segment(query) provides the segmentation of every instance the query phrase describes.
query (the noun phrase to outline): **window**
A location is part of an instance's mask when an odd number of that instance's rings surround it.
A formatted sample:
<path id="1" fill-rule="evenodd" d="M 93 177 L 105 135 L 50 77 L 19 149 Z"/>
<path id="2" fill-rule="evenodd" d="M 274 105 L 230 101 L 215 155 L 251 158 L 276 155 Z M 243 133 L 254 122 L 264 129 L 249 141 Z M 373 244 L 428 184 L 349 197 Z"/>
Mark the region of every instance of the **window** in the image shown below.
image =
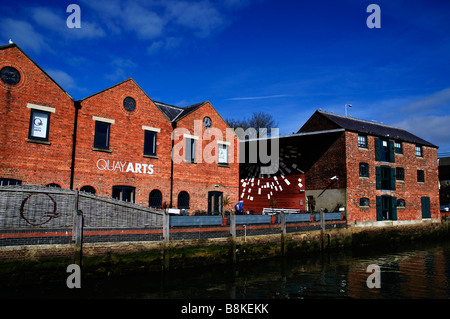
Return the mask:
<path id="1" fill-rule="evenodd" d="M 95 124 L 94 148 L 98 149 L 109 150 L 110 130 L 110 123 L 101 121 L 96 121 Z"/>
<path id="2" fill-rule="evenodd" d="M 50 183 L 50 184 L 45 185 L 48 187 L 58 188 L 60 188 L 62 187 L 58 184 L 54 183 Z"/>
<path id="3" fill-rule="evenodd" d="M 178 195 L 178 203 L 177 207 L 180 209 L 186 209 L 190 208 L 189 206 L 189 202 L 190 198 L 188 193 L 185 191 L 181 191 Z"/>
<path id="4" fill-rule="evenodd" d="M 135 201 L 135 187 L 129 186 L 113 186 L 112 197 L 115 199 L 122 200 L 122 201 L 134 203 Z"/>
<path id="5" fill-rule="evenodd" d="M 404 181 L 404 168 L 398 167 L 396 169 L 396 180 L 403 181 Z"/>
<path id="6" fill-rule="evenodd" d="M 360 206 L 364 207 L 368 207 L 369 205 L 369 199 L 364 197 L 362 198 L 360 198 Z"/>
<path id="7" fill-rule="evenodd" d="M 382 166 L 380 167 L 376 167 L 376 189 L 383 190 L 395 190 L 395 168 L 393 168 L 386 166 Z"/>
<path id="8" fill-rule="evenodd" d="M 18 185 L 22 185 L 22 181 L 20 180 L 5 178 L 0 178 L 0 186 Z"/>
<path id="9" fill-rule="evenodd" d="M 367 136 L 363 135 L 358 135 L 358 147 L 363 148 L 367 148 Z"/>
<path id="10" fill-rule="evenodd" d="M 46 106 L 32 104 L 28 102 L 27 107 L 31 109 L 30 116 L 30 120 L 28 137 L 28 141 L 33 142 L 40 142 L 44 144 L 49 144 L 48 140 L 49 140 L 50 115 L 50 114 L 56 112 L 55 108 Z"/>
<path id="11" fill-rule="evenodd" d="M 402 143 L 400 142 L 396 142 L 394 143 L 395 153 L 398 154 L 403 154 L 403 150 Z"/>
<path id="12" fill-rule="evenodd" d="M 415 151 L 416 157 L 422 157 L 423 155 L 422 151 L 422 147 L 420 146 L 415 146 Z"/>
<path id="13" fill-rule="evenodd" d="M 155 189 L 151 191 L 149 197 L 149 207 L 157 208 L 161 208 L 162 206 L 162 195 L 161 191 Z"/>
<path id="14" fill-rule="evenodd" d="M 224 165 L 228 165 L 228 145 L 227 145 L 223 143 L 219 143 L 218 146 L 218 163 Z"/>
<path id="15" fill-rule="evenodd" d="M 400 208 L 404 208 L 405 206 L 405 200 L 403 199 L 398 199 L 397 202 L 397 207 Z"/>
<path id="16" fill-rule="evenodd" d="M 48 141 L 49 134 L 50 114 L 49 112 L 33 109 L 32 108 L 31 113 L 29 131 L 29 139 L 32 140 Z"/>
<path id="17" fill-rule="evenodd" d="M 186 138 L 186 149 L 185 158 L 186 162 L 191 163 L 195 163 L 195 139 L 191 138 Z"/>
<path id="18" fill-rule="evenodd" d="M 376 138 L 375 141 L 375 158 L 377 161 L 390 162 L 395 162 L 395 160 L 394 141 Z"/>
<path id="19" fill-rule="evenodd" d="M 81 187 L 80 191 L 88 193 L 95 194 L 96 192 L 95 188 L 91 186 L 85 186 Z"/>
<path id="20" fill-rule="evenodd" d="M 156 144 L 157 132 L 148 130 L 145 130 L 144 143 L 144 155 L 155 156 L 156 156 Z"/>
<path id="21" fill-rule="evenodd" d="M 360 163 L 359 166 L 359 176 L 362 177 L 369 177 L 369 165 L 366 163 Z"/>
<path id="22" fill-rule="evenodd" d="M 417 170 L 417 182 L 422 183 L 424 183 L 424 171 L 422 170 Z"/>

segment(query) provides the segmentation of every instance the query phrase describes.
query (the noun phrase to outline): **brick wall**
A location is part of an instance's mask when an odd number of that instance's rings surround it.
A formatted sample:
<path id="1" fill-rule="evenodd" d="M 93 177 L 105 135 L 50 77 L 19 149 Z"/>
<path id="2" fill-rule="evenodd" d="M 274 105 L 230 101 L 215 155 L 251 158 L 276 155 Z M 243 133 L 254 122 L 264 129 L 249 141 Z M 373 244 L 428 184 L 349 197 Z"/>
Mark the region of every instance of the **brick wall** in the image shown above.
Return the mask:
<path id="1" fill-rule="evenodd" d="M 437 149 L 432 147 L 423 146 L 423 157 L 416 157 L 415 152 L 415 144 L 402 142 L 403 148 L 403 154 L 395 154 L 395 163 L 381 162 L 375 160 L 375 136 L 368 136 L 368 145 L 367 149 L 358 147 L 358 134 L 351 132 L 345 132 L 346 139 L 347 177 L 347 206 L 348 210 L 347 215 L 349 222 L 358 221 L 376 221 L 376 197 L 384 195 L 394 196 L 398 199 L 405 199 L 405 208 L 397 207 L 397 220 L 417 220 L 422 219 L 421 204 L 421 197 L 430 197 L 431 207 L 431 218 L 438 218 L 439 209 L 438 190 Z M 388 191 L 376 189 L 376 167 L 381 165 L 395 168 L 400 167 L 404 168 L 404 181 L 396 180 L 395 185 L 397 189 Z M 359 177 L 359 163 L 363 162 L 369 164 L 369 177 Z M 417 181 L 417 170 L 424 170 L 425 178 L 424 184 Z M 369 207 L 361 207 L 359 202 L 362 197 L 369 198 Z"/>
<path id="2" fill-rule="evenodd" d="M 150 192 L 154 189 L 160 190 L 163 195 L 163 201 L 169 202 L 170 178 L 171 123 L 131 78 L 117 85 L 82 100 L 78 120 L 74 189 L 89 185 L 94 187 L 97 195 L 111 196 L 113 185 L 123 185 L 136 187 L 135 202 L 148 207 Z M 115 121 L 110 126 L 110 134 L 109 151 L 102 151 L 94 149 L 95 123 L 93 116 Z M 156 157 L 144 156 L 144 131 L 143 126 L 159 129 L 157 134 Z M 136 102 L 136 108 L 131 113 L 124 108 L 123 102 L 126 97 L 132 97 Z M 134 171 L 136 164 L 147 164 L 146 168 L 153 164 L 153 174 L 144 173 L 143 166 L 139 173 Z M 133 171 L 126 171 L 130 163 L 132 163 Z M 106 166 L 109 168 L 100 170 Z"/>
<path id="3" fill-rule="evenodd" d="M 345 149 L 345 137 L 343 133 L 339 133 L 338 135 L 334 134 L 328 134 L 327 142 L 322 145 L 315 145 L 313 149 L 307 150 L 310 152 L 317 152 L 321 156 L 317 156 L 317 160 L 311 166 L 306 173 L 306 190 L 322 190 L 329 186 L 329 189 L 338 189 L 346 187 L 346 171 L 345 158 L 343 150 Z M 339 180 L 330 184 L 331 180 L 329 179 L 336 175 Z"/>
<path id="4" fill-rule="evenodd" d="M 175 139 L 174 143 L 181 147 L 184 142 L 183 132 L 200 138 L 196 142 L 195 153 L 196 163 L 187 163 L 183 160 L 174 163 L 174 168 L 173 172 L 174 180 L 174 189 L 173 194 L 175 204 L 180 191 L 187 191 L 190 195 L 190 209 L 208 211 L 208 192 L 213 191 L 223 192 L 223 197 L 228 196 L 232 205 L 238 201 L 239 183 L 238 141 L 236 136 L 227 129 L 229 127 L 209 102 L 205 102 L 202 106 L 181 119 L 177 123 L 177 127 L 180 131 L 179 137 Z M 217 141 L 228 142 L 228 165 L 218 165 Z M 206 116 L 210 117 L 212 124 L 211 128 L 207 129 L 203 126 L 203 118 Z M 184 151 L 175 146 L 175 152 L 184 159 Z M 230 209 L 230 207 L 223 209 Z"/>
<path id="5" fill-rule="evenodd" d="M 5 67 L 13 67 L 20 72 L 20 83 L 13 85 L 9 85 L 0 80 L 0 158 L 1 162 L 0 171 L 0 178 L 7 178 L 20 180 L 25 184 L 47 185 L 53 182 L 65 188 L 70 188 L 70 179 L 72 151 L 72 136 L 75 114 L 74 102 L 70 96 L 63 90 L 44 72 L 15 45 L 10 45 L 0 50 L 0 70 Z M 49 135 L 48 142 L 44 143 L 30 142 L 28 139 L 30 122 L 31 108 L 26 106 L 32 105 L 50 107 L 55 111 L 50 114 Z"/>

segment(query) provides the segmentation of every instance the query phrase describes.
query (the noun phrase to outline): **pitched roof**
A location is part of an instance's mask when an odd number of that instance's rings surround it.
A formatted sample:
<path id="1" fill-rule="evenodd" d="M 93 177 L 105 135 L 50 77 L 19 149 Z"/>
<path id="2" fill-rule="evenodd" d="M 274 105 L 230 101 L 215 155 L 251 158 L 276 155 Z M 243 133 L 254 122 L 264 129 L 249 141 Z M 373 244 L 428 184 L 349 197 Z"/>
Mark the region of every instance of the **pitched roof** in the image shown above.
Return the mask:
<path id="1" fill-rule="evenodd" d="M 17 44 L 13 43 L 11 44 L 0 46 L 0 50 L 3 50 L 11 48 L 16 48 L 28 59 L 46 76 L 57 86 L 73 101 L 75 101 L 72 96 L 55 81 L 49 74 L 45 71 L 32 59 L 17 45 Z"/>
<path id="2" fill-rule="evenodd" d="M 387 137 L 391 139 L 398 140 L 437 148 L 439 147 L 405 130 L 400 128 L 384 124 L 344 116 L 317 110 L 315 114 L 311 118 L 317 114 L 319 114 L 331 121 L 339 127 L 346 130 L 371 135 L 381 137 Z"/>
<path id="3" fill-rule="evenodd" d="M 166 115 L 171 122 L 175 122 L 179 120 L 200 107 L 206 103 L 207 102 L 202 102 L 198 103 L 185 107 L 184 108 L 167 104 L 162 102 L 154 101 L 153 101 L 156 106 Z"/>

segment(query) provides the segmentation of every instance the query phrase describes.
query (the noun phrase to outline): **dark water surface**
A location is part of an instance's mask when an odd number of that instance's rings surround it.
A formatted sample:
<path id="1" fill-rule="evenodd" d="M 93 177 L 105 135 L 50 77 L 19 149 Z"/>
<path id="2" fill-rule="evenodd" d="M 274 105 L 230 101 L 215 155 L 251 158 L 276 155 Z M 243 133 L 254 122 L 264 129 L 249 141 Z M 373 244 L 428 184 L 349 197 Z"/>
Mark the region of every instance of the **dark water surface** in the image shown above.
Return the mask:
<path id="1" fill-rule="evenodd" d="M 75 297 L 90 298 L 186 299 L 268 299 L 349 298 L 378 298 L 382 299 L 417 298 L 446 299 L 450 297 L 450 243 L 441 242 L 395 250 L 388 247 L 380 250 L 326 252 L 305 257 L 264 260 L 235 265 L 222 265 L 205 268 L 184 270 L 162 273 L 152 273 L 103 278 L 82 277 L 81 289 L 68 289 L 65 282 L 13 287 L 0 287 L 0 298 L 71 298 Z M 368 288 L 366 280 L 372 274 L 367 271 L 368 266 L 373 264 L 380 266 L 380 288 Z"/>

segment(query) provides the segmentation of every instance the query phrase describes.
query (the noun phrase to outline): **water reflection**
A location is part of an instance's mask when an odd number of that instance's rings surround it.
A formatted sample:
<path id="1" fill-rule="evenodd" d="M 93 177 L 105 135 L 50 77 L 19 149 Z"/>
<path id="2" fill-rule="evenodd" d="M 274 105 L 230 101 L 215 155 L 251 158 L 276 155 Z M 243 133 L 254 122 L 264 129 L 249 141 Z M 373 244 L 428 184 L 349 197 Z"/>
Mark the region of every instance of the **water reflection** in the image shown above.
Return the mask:
<path id="1" fill-rule="evenodd" d="M 118 278 L 97 279 L 91 278 L 83 278 L 82 287 L 76 291 L 65 288 L 65 283 L 28 287 L 0 288 L 0 296 L 23 297 L 31 294 L 49 297 L 124 298 L 182 299 L 209 298 L 263 299 L 267 298 L 286 299 L 321 298 L 450 298 L 450 246 L 447 242 L 394 252 L 376 251 L 326 253 L 293 258 L 259 261 L 234 266 L 226 265 L 164 273 L 131 275 Z M 366 268 L 372 264 L 380 265 L 381 275 L 381 288 L 368 289 L 366 281 L 369 275 Z"/>

